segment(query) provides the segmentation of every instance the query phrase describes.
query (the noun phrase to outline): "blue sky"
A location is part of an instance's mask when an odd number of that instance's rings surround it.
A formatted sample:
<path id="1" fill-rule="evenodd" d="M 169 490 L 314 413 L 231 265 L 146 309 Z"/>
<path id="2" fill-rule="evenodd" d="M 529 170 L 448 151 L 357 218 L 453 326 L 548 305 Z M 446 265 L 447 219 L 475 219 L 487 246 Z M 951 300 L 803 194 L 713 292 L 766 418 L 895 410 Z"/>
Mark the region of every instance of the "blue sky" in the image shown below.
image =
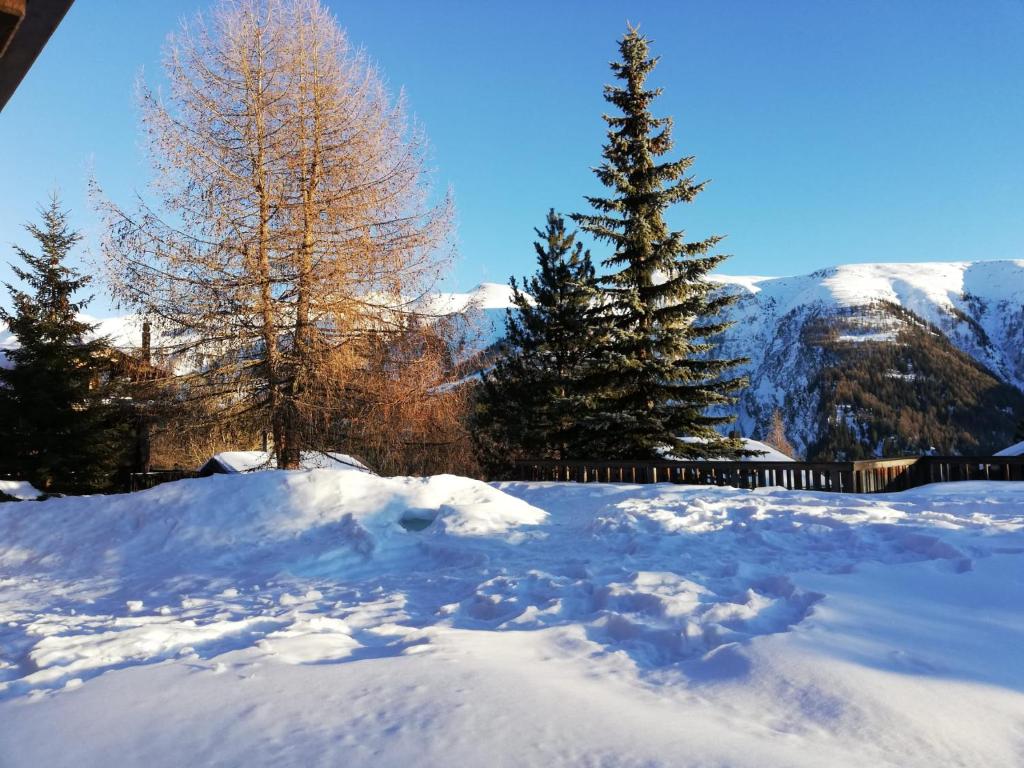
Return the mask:
<path id="1" fill-rule="evenodd" d="M 695 203 L 675 211 L 670 221 L 696 238 L 712 233 L 727 234 L 722 250 L 733 255 L 722 270 L 734 274 L 795 274 L 846 262 L 1024 258 L 1024 2 L 1020 0 L 769 0 L 508 2 L 328 1 L 353 42 L 366 48 L 394 90 L 404 88 L 412 110 L 430 137 L 436 186 L 452 188 L 456 201 L 458 258 L 446 287 L 458 289 L 533 271 L 532 231 L 550 206 L 565 212 L 581 209 L 583 195 L 599 191 L 590 169 L 599 161 L 603 134 L 601 89 L 627 19 L 639 24 L 663 59 L 651 79 L 666 90 L 656 110 L 676 117 L 677 152 L 696 155 L 695 174 L 713 181 Z M 84 193 L 90 172 L 117 200 L 126 200 L 148 180 L 133 97 L 133 82 L 143 67 L 149 80 L 159 78 L 159 46 L 181 17 L 209 5 L 194 1 L 78 0 L 0 117 L 0 279 L 9 279 L 10 242 L 27 242 L 21 226 L 56 185 L 94 248 L 98 224 Z M 92 306 L 97 315 L 112 311 L 101 293 Z"/>

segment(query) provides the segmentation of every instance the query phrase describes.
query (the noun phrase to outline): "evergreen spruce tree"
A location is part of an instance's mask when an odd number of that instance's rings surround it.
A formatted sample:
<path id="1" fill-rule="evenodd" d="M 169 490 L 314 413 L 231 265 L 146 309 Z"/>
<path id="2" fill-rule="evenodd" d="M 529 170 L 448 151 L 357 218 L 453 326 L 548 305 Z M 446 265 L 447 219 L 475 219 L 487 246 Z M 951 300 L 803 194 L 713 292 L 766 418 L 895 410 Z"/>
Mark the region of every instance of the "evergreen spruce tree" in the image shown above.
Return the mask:
<path id="1" fill-rule="evenodd" d="M 621 61 L 610 64 L 621 85 L 606 86 L 604 96 L 621 114 L 603 116 L 609 127 L 602 163 L 594 172 L 610 191 L 607 197 L 587 197 L 595 212 L 572 216 L 582 229 L 614 247 L 614 254 L 603 263 L 613 272 L 601 279 L 605 299 L 603 317 L 609 343 L 603 349 L 597 416 L 588 420 L 595 450 L 603 457 L 654 458 L 666 452 L 679 457 L 734 457 L 746 454 L 739 439 L 721 437 L 715 429 L 731 419 L 708 414 L 708 409 L 733 403 L 745 379 L 727 375 L 742 359 L 716 359 L 711 339 L 729 326 L 719 319 L 719 313 L 735 300 L 705 281 L 706 275 L 727 257 L 711 253 L 722 237 L 687 242 L 682 231 L 670 231 L 664 213 L 675 203 L 692 201 L 705 185 L 687 174 L 695 158 L 661 161 L 673 146 L 671 117 L 653 117 L 650 106 L 661 90 L 645 88 L 645 80 L 658 61 L 648 55 L 649 41 L 631 26 L 619 45 Z M 700 443 L 684 442 L 683 437 L 698 438 Z"/>
<path id="2" fill-rule="evenodd" d="M 1018 423 L 1015 434 L 1014 439 L 1018 441 L 1024 441 L 1024 418 Z"/>
<path id="3" fill-rule="evenodd" d="M 5 476 L 28 480 L 45 492 L 87 492 L 108 489 L 125 445 L 120 407 L 110 401 L 108 389 L 103 385 L 105 339 L 86 339 L 94 327 L 77 317 L 89 300 L 75 302 L 72 297 L 91 281 L 64 264 L 67 255 L 81 237 L 68 226 L 67 216 L 55 195 L 47 208 L 41 210 L 42 226 L 27 224 L 26 229 L 38 243 L 40 254 L 15 246 L 15 251 L 26 267 L 11 266 L 16 275 L 29 287 L 30 293 L 8 286 L 14 310 L 0 309 L 0 317 L 17 338 L 20 346 L 6 352 L 12 367 L 0 370 L 0 470 Z"/>
<path id="4" fill-rule="evenodd" d="M 516 457 L 569 459 L 590 456 L 581 428 L 580 414 L 587 408 L 585 384 L 594 343 L 593 315 L 598 305 L 599 291 L 590 255 L 565 227 L 564 219 L 551 209 L 544 230 L 535 230 L 540 241 L 535 243 L 538 271 L 520 286 L 514 277 L 510 280 L 514 306 L 506 315 L 506 353 L 484 378 L 478 399 L 475 430 L 483 464 L 494 471 Z"/>

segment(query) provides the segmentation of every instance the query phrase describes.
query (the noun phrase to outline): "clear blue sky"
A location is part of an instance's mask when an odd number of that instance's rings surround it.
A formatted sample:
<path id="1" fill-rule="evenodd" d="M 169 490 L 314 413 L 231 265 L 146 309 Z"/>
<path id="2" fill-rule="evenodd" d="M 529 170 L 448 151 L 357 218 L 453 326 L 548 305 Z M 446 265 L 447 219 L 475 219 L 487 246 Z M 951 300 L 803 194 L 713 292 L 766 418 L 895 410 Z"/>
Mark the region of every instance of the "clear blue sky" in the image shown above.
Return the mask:
<path id="1" fill-rule="evenodd" d="M 696 238 L 712 233 L 728 234 L 723 250 L 734 255 L 722 270 L 736 274 L 795 274 L 845 262 L 1024 258 L 1024 2 L 1020 0 L 759 0 L 443 2 L 328 1 L 353 42 L 365 47 L 395 90 L 402 87 L 431 141 L 437 184 L 455 191 L 459 258 L 447 287 L 460 289 L 533 271 L 532 232 L 549 208 L 579 210 L 583 195 L 597 191 L 590 167 L 598 162 L 603 136 L 601 89 L 627 18 L 652 37 L 662 60 L 651 79 L 666 90 L 656 109 L 676 118 L 677 151 L 696 155 L 695 173 L 713 181 L 696 203 L 679 209 L 671 220 Z M 9 279 L 10 241 L 26 242 L 21 226 L 56 185 L 93 245 L 98 224 L 84 193 L 90 168 L 111 195 L 123 201 L 148 180 L 133 98 L 133 82 L 140 69 L 157 78 L 160 46 L 180 18 L 208 4 L 196 0 L 78 0 L 0 118 L 0 279 Z M 92 306 L 99 315 L 110 312 L 102 295 Z"/>

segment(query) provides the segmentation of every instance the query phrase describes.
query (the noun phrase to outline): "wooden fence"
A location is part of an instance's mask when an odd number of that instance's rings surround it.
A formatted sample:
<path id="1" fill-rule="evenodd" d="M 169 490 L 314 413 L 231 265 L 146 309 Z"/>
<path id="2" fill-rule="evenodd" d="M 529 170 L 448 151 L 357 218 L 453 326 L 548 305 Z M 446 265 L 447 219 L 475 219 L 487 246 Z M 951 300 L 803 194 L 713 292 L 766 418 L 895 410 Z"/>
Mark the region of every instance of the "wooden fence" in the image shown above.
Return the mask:
<path id="1" fill-rule="evenodd" d="M 847 493 L 871 493 L 903 490 L 931 483 L 965 480 L 1024 480 L 1024 457 L 966 457 L 925 456 L 917 457 L 841 462 L 679 461 L 578 461 L 532 460 L 515 462 L 517 479 L 533 481 L 652 483 L 665 482 L 700 485 L 716 485 L 742 488 L 777 487 Z"/>
<path id="2" fill-rule="evenodd" d="M 131 492 L 148 489 L 163 483 L 198 477 L 198 473 L 194 470 L 176 469 L 162 469 L 145 472 L 133 472 L 128 475 L 127 490 Z"/>

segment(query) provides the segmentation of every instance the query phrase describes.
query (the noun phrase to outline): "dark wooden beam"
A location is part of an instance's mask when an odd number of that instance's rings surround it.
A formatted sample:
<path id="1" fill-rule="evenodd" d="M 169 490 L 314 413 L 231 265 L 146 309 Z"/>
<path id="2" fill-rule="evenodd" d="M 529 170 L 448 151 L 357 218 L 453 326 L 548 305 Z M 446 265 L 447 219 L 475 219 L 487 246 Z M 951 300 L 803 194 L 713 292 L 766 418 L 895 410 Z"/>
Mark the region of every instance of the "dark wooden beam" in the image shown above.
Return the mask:
<path id="1" fill-rule="evenodd" d="M 7 47 L 24 17 L 26 10 L 26 0 L 0 0 L 0 57 L 2 57 Z"/>
<path id="2" fill-rule="evenodd" d="M 71 6 L 74 0 L 0 0 L 0 111 L 4 107 Z"/>

